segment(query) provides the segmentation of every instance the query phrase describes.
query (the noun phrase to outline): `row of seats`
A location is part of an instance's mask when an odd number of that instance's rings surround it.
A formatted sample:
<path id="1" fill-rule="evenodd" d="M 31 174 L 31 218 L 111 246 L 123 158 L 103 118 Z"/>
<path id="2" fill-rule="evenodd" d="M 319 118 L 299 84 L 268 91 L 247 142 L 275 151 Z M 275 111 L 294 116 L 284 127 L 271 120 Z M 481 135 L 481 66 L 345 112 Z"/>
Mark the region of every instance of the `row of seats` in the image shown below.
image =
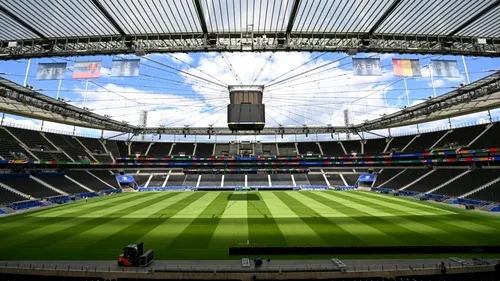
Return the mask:
<path id="1" fill-rule="evenodd" d="M 435 170 L 410 168 L 404 169 L 396 169 L 386 168 L 377 174 L 376 181 L 374 186 L 395 189 L 399 189 L 404 188 L 405 191 L 423 193 L 429 193 L 454 197 L 465 196 L 466 199 L 470 199 L 484 201 L 500 202 L 500 170 L 489 168 L 478 168 L 470 170 L 466 167 L 441 168 Z M 473 193 L 469 193 L 484 186 L 484 188 Z"/>
<path id="2" fill-rule="evenodd" d="M 384 153 L 398 152 L 417 153 L 432 150 L 446 150 L 467 147 L 472 143 L 471 148 L 486 148 L 500 146 L 500 142 L 496 137 L 500 132 L 500 124 L 495 123 L 492 125 L 479 125 L 449 130 L 400 137 L 344 141 L 300 142 L 296 143 L 246 144 L 245 150 L 251 149 L 255 155 L 269 155 L 292 156 L 312 154 L 317 155 L 339 156 L 355 154 L 376 155 Z M 108 162 L 112 160 L 106 153 L 103 144 L 97 139 L 82 137 L 76 138 L 72 136 L 40 132 L 9 127 L 0 131 L 0 156 L 10 159 L 15 157 L 12 153 L 17 152 L 24 154 L 28 158 L 33 158 L 9 132 L 21 139 L 28 148 L 33 151 L 40 160 L 53 161 L 70 161 L 65 154 L 57 152 L 57 148 L 61 148 L 75 161 L 93 161 L 93 159 L 85 149 L 86 147 L 98 161 Z M 176 156 L 183 155 L 189 156 L 208 157 L 213 156 L 215 144 L 215 155 L 239 155 L 239 147 L 244 144 L 231 144 L 195 143 L 132 142 L 129 149 L 128 144 L 123 141 L 104 140 L 105 145 L 114 157 L 123 157 L 139 155 L 154 157 Z M 44 147 L 45 152 L 40 151 L 40 146 Z"/>
<path id="3" fill-rule="evenodd" d="M 62 194 L 38 181 L 39 180 L 63 192 L 71 195 L 76 194 L 88 193 L 90 191 L 80 185 L 85 186 L 95 191 L 109 190 L 119 187 L 116 180 L 116 176 L 111 174 L 108 170 L 97 171 L 76 170 L 63 173 L 41 173 L 30 176 L 29 174 L 14 174 L 5 176 L 0 179 L 0 203 L 14 202 L 18 201 L 27 200 L 28 198 L 15 193 L 1 186 L 6 186 L 16 190 L 28 196 L 39 199 L 56 196 L 61 196 Z M 78 184 L 67 178 L 64 175 L 68 176 L 80 184 Z M 105 178 L 110 182 L 103 183 Z M 105 176 L 106 172 L 109 176 Z M 98 175 L 104 175 L 103 177 Z"/>

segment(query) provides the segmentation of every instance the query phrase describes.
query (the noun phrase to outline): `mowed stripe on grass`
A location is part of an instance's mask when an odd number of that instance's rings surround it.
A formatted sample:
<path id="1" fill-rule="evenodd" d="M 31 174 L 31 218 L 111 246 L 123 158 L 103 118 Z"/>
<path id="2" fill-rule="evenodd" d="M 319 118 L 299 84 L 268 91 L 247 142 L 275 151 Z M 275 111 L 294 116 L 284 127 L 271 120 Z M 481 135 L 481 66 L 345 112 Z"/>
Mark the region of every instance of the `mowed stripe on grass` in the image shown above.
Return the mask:
<path id="1" fill-rule="evenodd" d="M 37 242 L 45 243 L 54 242 L 58 242 L 57 233 L 66 229 L 76 226 L 78 227 L 83 224 L 90 221 L 94 223 L 94 225 L 100 225 L 105 221 L 109 220 L 111 216 L 122 213 L 124 214 L 128 213 L 127 209 L 132 206 L 140 205 L 157 197 L 153 194 L 142 196 L 136 198 L 132 197 L 129 200 L 118 203 L 114 202 L 112 204 L 105 206 L 95 206 L 86 211 L 85 209 L 62 216 L 58 216 L 50 219 L 39 222 L 29 224 L 24 226 L 22 230 L 17 228 L 12 230 L 18 233 L 9 233 L 12 235 L 5 235 L 2 240 L 7 243 L 1 243 L 0 248 L 25 243 L 33 242 L 34 246 L 41 245 Z M 23 246 L 30 247 L 27 244 Z"/>
<path id="2" fill-rule="evenodd" d="M 10 234 L 14 234 L 18 232 L 24 232 L 31 228 L 32 229 L 37 227 L 40 225 L 48 225 L 52 223 L 57 223 L 64 220 L 69 220 L 81 214 L 88 213 L 97 212 L 107 207 L 115 205 L 115 202 L 126 201 L 130 201 L 130 198 L 125 195 L 127 194 L 120 194 L 116 196 L 96 199 L 89 202 L 82 202 L 82 201 L 67 205 L 63 205 L 52 208 L 38 210 L 40 211 L 26 213 L 18 215 L 6 217 L 1 219 L 0 230 L 0 237 L 6 237 Z M 144 194 L 143 196 L 152 196 Z"/>
<path id="3" fill-rule="evenodd" d="M 146 249 L 154 248 L 156 259 L 229 259 L 228 248 L 232 246 L 332 246 L 401 245 L 496 245 L 500 232 L 500 222 L 493 216 L 433 205 L 378 194 L 355 191 L 336 192 L 328 191 L 265 191 L 261 192 L 170 192 L 131 193 L 107 197 L 0 219 L 0 234 L 3 239 L 0 245 L 0 252 L 5 259 L 115 259 L 124 245 L 144 241 Z"/>
<path id="4" fill-rule="evenodd" d="M 305 246 L 322 246 L 329 245 L 321 237 L 292 210 L 293 206 L 288 205 L 277 197 L 275 192 L 261 192 L 260 195 L 266 204 L 270 212 L 285 238 L 288 245 Z M 306 214 L 309 216 L 314 216 L 314 214 Z"/>
<path id="5" fill-rule="evenodd" d="M 413 221 L 403 216 L 403 213 L 393 212 L 385 207 L 375 206 L 369 203 L 363 204 L 355 201 L 357 199 L 346 197 L 346 194 L 339 194 L 345 192 L 341 192 L 334 194 L 322 192 L 317 195 L 327 198 L 344 205 L 349 204 L 349 206 L 358 210 L 365 215 L 371 216 L 372 213 L 377 213 L 379 218 L 385 221 L 385 225 L 389 226 L 386 231 L 390 232 L 390 226 L 394 225 L 398 225 L 411 231 L 419 233 L 419 237 L 416 241 L 421 241 L 421 245 L 427 245 L 428 239 L 432 244 L 434 239 L 440 242 L 433 242 L 437 245 L 449 245 L 450 241 L 447 237 L 451 234 L 440 228 L 436 228 L 430 225 Z M 365 223 L 369 223 L 368 219 Z M 390 243 L 385 245 L 391 245 Z M 412 235 L 408 233 L 407 235 Z"/>
<path id="6" fill-rule="evenodd" d="M 227 195 L 228 204 L 213 234 L 208 247 L 217 249 L 220 248 L 228 248 L 231 246 L 237 246 L 246 243 L 248 239 L 248 224 L 247 219 L 248 215 L 247 210 L 247 199 L 248 194 L 233 194 L 239 196 L 234 201 L 231 193 Z"/>
<path id="7" fill-rule="evenodd" d="M 468 221 L 459 219 L 456 213 L 448 212 L 442 216 L 442 212 L 438 212 L 434 215 L 417 216 L 413 214 L 416 208 L 405 205 L 404 202 L 390 201 L 383 201 L 378 198 L 370 197 L 363 193 L 346 192 L 341 194 L 361 204 L 375 207 L 387 210 L 389 213 L 400 216 L 404 218 L 419 224 L 424 224 L 436 228 L 442 229 L 448 232 L 449 239 L 454 239 L 456 243 L 463 243 L 463 245 L 475 245 L 472 243 L 477 243 L 476 236 L 481 234 L 482 238 L 479 244 L 496 244 L 499 238 L 495 235 L 496 229 L 478 224 Z M 400 201 L 404 199 L 399 199 Z"/>

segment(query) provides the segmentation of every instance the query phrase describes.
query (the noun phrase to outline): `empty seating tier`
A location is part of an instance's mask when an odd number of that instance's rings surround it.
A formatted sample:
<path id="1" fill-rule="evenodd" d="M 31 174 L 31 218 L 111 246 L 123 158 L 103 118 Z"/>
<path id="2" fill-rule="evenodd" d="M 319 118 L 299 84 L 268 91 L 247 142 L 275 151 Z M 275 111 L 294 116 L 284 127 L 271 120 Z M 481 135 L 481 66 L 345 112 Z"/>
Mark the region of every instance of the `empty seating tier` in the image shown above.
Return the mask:
<path id="1" fill-rule="evenodd" d="M 108 155 L 92 155 L 93 159 L 94 158 L 99 162 L 113 162 L 113 159 Z"/>
<path id="2" fill-rule="evenodd" d="M 149 181 L 148 187 L 161 187 L 165 181 L 166 177 L 166 175 L 153 175 L 150 182 Z"/>
<path id="3" fill-rule="evenodd" d="M 175 143 L 171 153 L 172 156 L 179 156 L 181 155 L 190 156 L 193 154 L 194 148 L 194 144 L 192 143 Z"/>
<path id="4" fill-rule="evenodd" d="M 326 182 L 324 177 L 323 174 L 307 174 L 307 176 L 308 180 L 311 185 L 319 185 L 317 186 L 327 185 L 327 182 Z"/>
<path id="5" fill-rule="evenodd" d="M 248 174 L 247 177 L 247 182 L 248 186 L 269 186 L 268 174 Z"/>
<path id="6" fill-rule="evenodd" d="M 32 150 L 31 152 L 38 158 L 42 161 L 56 161 L 67 162 L 71 162 L 71 158 L 70 160 L 64 153 L 60 152 L 52 152 L 40 151 Z"/>
<path id="7" fill-rule="evenodd" d="M 86 161 L 90 161 L 89 157 L 88 157 L 87 153 L 80 143 L 71 136 L 49 133 L 45 133 L 45 136 L 51 140 L 55 145 L 62 149 L 75 161 L 79 162 L 83 160 Z"/>
<path id="8" fill-rule="evenodd" d="M 25 198 L 0 186 L 0 204 L 7 203 L 15 202 L 20 201 L 27 200 L 27 198 Z"/>
<path id="9" fill-rule="evenodd" d="M 375 184 L 374 186 L 377 187 L 382 186 L 383 184 L 402 171 L 404 169 L 392 169 L 384 168 L 381 172 L 377 174 Z"/>
<path id="10" fill-rule="evenodd" d="M 130 156 L 128 150 L 128 144 L 123 141 L 118 141 L 117 144 L 118 149 L 120 158 L 121 157 L 125 157 Z M 131 151 L 132 155 L 133 155 L 133 150 L 132 153 Z M 119 157 L 117 156 L 115 155 L 115 157 Z"/>
<path id="11" fill-rule="evenodd" d="M 197 183 L 199 176 L 198 174 L 186 174 L 184 180 L 182 184 L 184 186 L 189 186 L 194 187 L 198 184 Z"/>
<path id="12" fill-rule="evenodd" d="M 166 186 L 182 186 L 184 179 L 185 176 L 182 174 L 170 174 L 166 184 Z"/>
<path id="13" fill-rule="evenodd" d="M 500 202 L 500 181 L 497 181 L 497 182 L 491 185 L 472 194 L 465 198 L 469 199 L 493 202 Z"/>
<path id="14" fill-rule="evenodd" d="M 485 130 L 486 126 L 474 126 L 455 129 L 446 135 L 432 150 L 446 149 L 463 147 L 467 147 L 469 143 L 477 137 L 481 133 Z"/>
<path id="15" fill-rule="evenodd" d="M 354 140 L 352 141 L 342 141 L 342 145 L 344 146 L 345 151 L 347 154 L 348 155 L 352 155 L 353 153 L 360 154 L 361 154 L 361 142 L 358 140 Z"/>
<path id="16" fill-rule="evenodd" d="M 327 174 L 327 178 L 329 183 L 330 183 L 330 186 L 338 187 L 341 186 L 345 186 L 345 184 L 340 176 L 340 174 Z M 324 180 L 323 181 L 324 183 Z"/>
<path id="17" fill-rule="evenodd" d="M 229 154 L 229 145 L 227 144 L 221 144 L 217 143 L 216 145 L 215 152 L 215 156 L 228 156 Z"/>
<path id="18" fill-rule="evenodd" d="M 272 143 L 274 144 L 263 144 L 263 155 L 270 156 L 275 156 L 277 155 L 277 151 L 276 144 Z"/>
<path id="19" fill-rule="evenodd" d="M 93 171 L 88 171 L 91 173 L 115 188 L 117 188 L 119 187 L 115 175 L 110 172 L 112 171 L 106 170 L 91 170 Z"/>
<path id="20" fill-rule="evenodd" d="M 140 156 L 144 156 L 148 155 L 146 154 L 150 145 L 150 142 L 132 142 L 131 145 L 130 151 L 133 157 L 134 156 L 137 154 L 142 155 Z"/>
<path id="21" fill-rule="evenodd" d="M 224 186 L 244 186 L 245 184 L 245 175 L 243 174 L 225 174 L 224 179 Z"/>
<path id="22" fill-rule="evenodd" d="M 108 190 L 112 188 L 95 177 L 84 170 L 78 170 L 80 171 L 74 170 L 76 171 L 65 171 L 66 176 L 67 175 L 78 182 L 84 185 L 93 190 L 97 191 L 104 190 Z"/>
<path id="23" fill-rule="evenodd" d="M 47 177 L 40 175 L 36 176 L 41 180 L 54 187 L 69 194 L 87 193 L 89 191 L 68 179 L 63 176 L 65 175 L 57 176 L 47 176 Z"/>
<path id="24" fill-rule="evenodd" d="M 224 177 L 224 186 L 244 186 L 245 184 L 245 175 L 243 174 L 226 174 Z"/>
<path id="25" fill-rule="evenodd" d="M 134 177 L 136 184 L 140 187 L 145 187 L 147 182 L 149 179 L 150 175 L 148 174 L 133 174 L 132 176 Z"/>
<path id="26" fill-rule="evenodd" d="M 25 144 L 30 148 L 33 149 L 40 149 L 40 146 L 44 146 L 44 150 L 57 150 L 37 131 L 27 130 L 10 127 L 7 129 L 12 133 Z"/>
<path id="27" fill-rule="evenodd" d="M 112 153 L 113 157 L 121 157 L 120 153 L 118 148 L 117 141 L 111 140 L 103 140 L 103 141 L 105 144 L 108 151 Z M 126 156 L 125 154 L 124 156 Z"/>
<path id="28" fill-rule="evenodd" d="M 405 190 L 411 191 L 415 191 L 419 192 L 424 193 L 452 179 L 462 173 L 466 171 L 466 169 L 437 169 L 432 173 L 424 178 L 415 183 Z"/>
<path id="29" fill-rule="evenodd" d="M 434 132 L 422 134 L 418 137 L 406 148 L 404 152 L 411 153 L 417 153 L 427 151 L 429 151 L 432 146 L 448 131 L 437 131 L 439 132 Z"/>
<path id="30" fill-rule="evenodd" d="M 499 169 L 474 169 L 468 173 L 458 179 L 443 187 L 431 193 L 435 194 L 453 196 L 459 196 L 480 187 L 497 178 L 500 177 Z"/>
<path id="31" fill-rule="evenodd" d="M 324 155 L 329 156 L 338 156 L 345 155 L 345 154 L 342 148 L 338 142 L 339 141 L 332 141 L 330 142 L 320 142 L 323 152 Z"/>
<path id="32" fill-rule="evenodd" d="M 200 186 L 216 186 L 220 187 L 221 185 L 222 175 L 218 174 L 202 174 L 201 177 Z"/>
<path id="33" fill-rule="evenodd" d="M 90 152 L 98 154 L 104 154 L 106 153 L 104 148 L 99 140 L 94 138 L 78 137 L 78 139 Z"/>
<path id="34" fill-rule="evenodd" d="M 365 141 L 364 146 L 364 153 L 362 154 L 369 155 L 378 155 L 383 153 L 386 146 L 387 145 L 386 138 L 381 138 L 377 139 L 369 139 Z"/>
<path id="35" fill-rule="evenodd" d="M 306 174 L 293 174 L 293 175 L 295 182 L 296 186 L 309 186 L 310 184 L 309 182 Z"/>
<path id="36" fill-rule="evenodd" d="M 272 186 L 293 186 L 293 183 L 290 174 L 271 174 L 271 180 Z"/>
<path id="37" fill-rule="evenodd" d="M 347 174 L 343 173 L 342 175 L 349 186 L 354 186 L 357 181 L 360 175 L 358 174 Z"/>
<path id="38" fill-rule="evenodd" d="M 295 145 L 295 143 L 278 143 L 279 155 L 282 156 L 297 156 Z"/>
<path id="39" fill-rule="evenodd" d="M 471 148 L 475 148 L 479 149 L 484 148 L 489 148 L 500 147 L 500 138 L 497 136 L 500 136 L 500 123 L 496 123 L 491 127 L 482 135 L 476 140 L 472 143 Z"/>
<path id="40" fill-rule="evenodd" d="M 171 148 L 172 147 L 172 143 L 168 143 L 156 142 L 157 143 L 153 143 L 148 153 L 148 157 L 163 158 L 168 156 Z"/>
<path id="41" fill-rule="evenodd" d="M 211 157 L 213 153 L 214 144 L 206 143 L 198 143 L 196 146 L 195 156 L 200 157 Z"/>
<path id="42" fill-rule="evenodd" d="M 418 179 L 430 171 L 429 169 L 412 169 L 408 168 L 401 174 L 383 186 L 387 188 L 398 189 L 402 188 Z"/>
<path id="43" fill-rule="evenodd" d="M 415 136 L 413 135 L 408 136 L 394 137 L 390 143 L 386 151 L 384 152 L 389 153 L 396 153 L 403 152 L 403 150 L 410 142 Z"/>
<path id="44" fill-rule="evenodd" d="M 0 154 L 3 158 L 8 159 L 13 159 L 18 158 L 11 155 L 14 153 L 23 153 L 26 157 L 31 158 L 31 155 L 21 146 L 19 142 L 10 135 L 7 131 L 2 128 L 0 128 Z"/>
<path id="45" fill-rule="evenodd" d="M 32 179 L 28 178 L 17 178 L 15 179 L 4 179 L 0 180 L 3 183 L 25 194 L 30 195 L 36 198 L 41 198 L 62 195 Z"/>
<path id="46" fill-rule="evenodd" d="M 319 155 L 321 154 L 318 144 L 315 142 L 299 142 L 298 145 L 299 153 L 302 155 L 312 154 L 313 155 Z"/>

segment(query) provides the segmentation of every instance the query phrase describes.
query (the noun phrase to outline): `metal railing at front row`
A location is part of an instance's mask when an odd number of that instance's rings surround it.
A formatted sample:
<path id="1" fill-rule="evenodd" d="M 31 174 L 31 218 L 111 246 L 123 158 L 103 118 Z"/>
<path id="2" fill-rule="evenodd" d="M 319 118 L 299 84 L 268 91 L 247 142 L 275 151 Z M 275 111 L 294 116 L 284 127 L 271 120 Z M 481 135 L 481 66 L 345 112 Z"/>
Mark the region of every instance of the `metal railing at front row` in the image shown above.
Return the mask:
<path id="1" fill-rule="evenodd" d="M 93 265 L 58 264 L 47 262 L 29 262 L 7 261 L 5 262 L 0 262 L 0 272 L 2 268 L 37 270 L 60 271 L 91 272 L 142 272 L 146 273 L 159 272 L 186 272 L 209 273 L 249 272 L 267 272 L 271 273 L 296 272 L 370 272 L 420 270 L 433 270 L 440 269 L 440 263 L 391 264 L 369 265 L 349 265 L 344 268 L 341 268 L 335 265 L 308 264 L 304 265 L 274 265 L 272 263 L 262 265 L 260 268 L 250 267 L 245 267 L 234 265 L 179 265 L 157 266 L 154 261 L 152 266 L 142 268 L 138 267 L 99 266 Z M 468 263 L 448 262 L 444 264 L 448 269 L 461 268 L 477 268 L 492 267 L 493 265 L 484 263 L 478 264 Z"/>

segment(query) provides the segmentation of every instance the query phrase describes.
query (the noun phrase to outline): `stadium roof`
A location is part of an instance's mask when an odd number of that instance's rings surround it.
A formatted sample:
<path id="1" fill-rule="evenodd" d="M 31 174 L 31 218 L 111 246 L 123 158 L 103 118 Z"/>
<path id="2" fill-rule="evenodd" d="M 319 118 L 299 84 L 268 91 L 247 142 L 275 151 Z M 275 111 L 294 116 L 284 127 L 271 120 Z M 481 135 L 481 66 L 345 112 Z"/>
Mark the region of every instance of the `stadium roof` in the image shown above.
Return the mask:
<path id="1" fill-rule="evenodd" d="M 500 70 L 493 74 L 440 96 L 430 99 L 425 102 L 409 107 L 397 112 L 369 121 L 357 126 L 357 130 L 366 131 L 391 127 L 396 127 L 422 123 L 465 115 L 488 110 L 500 107 Z"/>
<path id="2" fill-rule="evenodd" d="M 63 101 L 57 100 L 37 92 L 36 89 L 30 89 L 21 85 L 0 77 L 0 112 L 9 113 L 16 115 L 43 120 L 89 128 L 110 130 L 115 131 L 130 132 L 137 128 L 136 127 L 93 113 L 81 108 L 68 104 Z"/>
<path id="3" fill-rule="evenodd" d="M 293 126 L 265 127 L 261 132 L 247 131 L 232 131 L 226 127 L 155 127 L 141 128 L 103 116 L 49 97 L 23 86 L 0 77 L 0 112 L 4 112 L 27 117 L 90 128 L 101 129 L 139 134 L 203 135 L 252 135 L 319 134 L 328 134 L 349 132 L 353 133 L 426 122 L 459 116 L 500 107 L 500 70 L 493 74 L 467 85 L 419 104 L 412 106 L 374 120 L 348 127 L 342 126 Z"/>
<path id="4" fill-rule="evenodd" d="M 292 50 L 307 51 L 392 52 L 457 54 L 500 57 L 500 0 L 481 0 L 467 1 L 445 0 L 362 0 L 358 1 L 342 0 L 285 0 L 281 1 L 233 0 L 193 0 L 177 1 L 155 0 L 71 0 L 34 0 L 28 1 L 0 0 L 0 59 L 80 55 L 164 52 Z"/>

